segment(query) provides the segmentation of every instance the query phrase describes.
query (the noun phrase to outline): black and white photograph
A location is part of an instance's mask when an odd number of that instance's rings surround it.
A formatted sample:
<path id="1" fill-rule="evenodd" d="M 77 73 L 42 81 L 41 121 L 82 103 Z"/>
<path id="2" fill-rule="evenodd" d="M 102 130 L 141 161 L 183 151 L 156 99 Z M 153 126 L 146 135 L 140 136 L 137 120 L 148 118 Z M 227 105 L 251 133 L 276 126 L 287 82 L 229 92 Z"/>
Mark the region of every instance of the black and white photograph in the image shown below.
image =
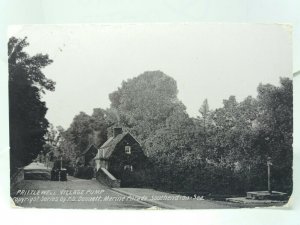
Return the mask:
<path id="1" fill-rule="evenodd" d="M 14 25 L 9 27 L 7 39 L 8 55 L 10 166 L 10 188 L 11 206 L 16 208 L 87 209 L 229 209 L 262 207 L 289 208 L 293 190 L 293 76 L 292 27 L 284 24 L 234 23 L 141 23 L 103 24 L 50 25 Z"/>

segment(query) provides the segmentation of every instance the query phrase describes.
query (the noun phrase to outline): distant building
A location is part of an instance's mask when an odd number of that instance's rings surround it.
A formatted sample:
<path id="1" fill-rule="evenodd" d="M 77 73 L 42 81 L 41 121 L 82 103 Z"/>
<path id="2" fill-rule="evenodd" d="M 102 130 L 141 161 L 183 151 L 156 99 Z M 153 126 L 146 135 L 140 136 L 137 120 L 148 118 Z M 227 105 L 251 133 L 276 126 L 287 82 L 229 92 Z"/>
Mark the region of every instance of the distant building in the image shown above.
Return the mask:
<path id="1" fill-rule="evenodd" d="M 134 136 L 128 132 L 123 132 L 122 128 L 117 127 L 113 129 L 113 135 L 99 148 L 97 153 L 94 159 L 97 173 L 97 179 L 101 182 L 106 183 L 111 186 L 118 186 L 117 182 L 120 182 L 121 186 L 137 186 L 143 178 L 147 159 L 143 151 L 141 146 Z"/>
<path id="2" fill-rule="evenodd" d="M 96 145 L 93 144 L 89 145 L 87 149 L 79 155 L 79 156 L 76 161 L 84 166 L 92 166 L 94 165 L 94 161 L 93 160 L 96 155 L 98 151 L 98 149 L 94 146 Z"/>

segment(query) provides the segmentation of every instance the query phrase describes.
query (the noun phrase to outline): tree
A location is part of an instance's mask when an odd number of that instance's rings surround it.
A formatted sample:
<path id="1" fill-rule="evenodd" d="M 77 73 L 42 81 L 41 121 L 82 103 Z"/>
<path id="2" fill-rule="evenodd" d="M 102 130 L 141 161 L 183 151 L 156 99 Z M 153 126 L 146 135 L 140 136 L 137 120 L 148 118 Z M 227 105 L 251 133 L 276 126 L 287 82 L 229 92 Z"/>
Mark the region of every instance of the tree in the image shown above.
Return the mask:
<path id="1" fill-rule="evenodd" d="M 293 149 L 292 145 L 293 141 L 293 89 L 292 80 L 288 78 L 281 78 L 279 87 L 274 86 L 269 84 L 265 85 L 260 84 L 258 88 L 258 99 L 259 111 L 260 113 L 257 119 L 258 125 L 258 134 L 257 141 L 262 150 L 261 150 L 264 154 L 263 159 L 265 163 L 268 156 L 272 158 L 273 182 L 274 188 L 291 193 L 292 189 L 292 175 L 293 153 Z"/>
<path id="2" fill-rule="evenodd" d="M 39 153 L 45 143 L 44 135 L 46 134 L 49 123 L 45 117 L 47 110 L 45 102 L 41 101 L 41 95 L 45 93 L 46 90 L 50 91 L 54 91 L 55 84 L 52 80 L 48 79 L 42 71 L 43 68 L 49 65 L 53 62 L 47 55 L 37 54 L 33 56 L 29 56 L 24 50 L 25 47 L 29 45 L 27 38 L 19 39 L 11 37 L 8 43 L 9 84 L 9 112 L 10 134 L 10 162 L 12 173 L 17 168 L 25 165 L 31 162 Z"/>
<path id="3" fill-rule="evenodd" d="M 46 144 L 47 146 L 51 146 L 52 149 L 57 148 L 61 138 L 61 133 L 65 130 L 60 126 L 56 127 L 56 129 L 50 122 L 47 133 L 45 134 L 45 138 Z M 45 153 L 50 152 L 46 150 Z"/>
<path id="4" fill-rule="evenodd" d="M 209 100 L 205 99 L 202 105 L 199 110 L 199 111 L 201 115 L 204 120 L 203 123 L 204 121 L 204 126 L 205 128 L 205 124 L 207 119 L 209 115 L 209 108 L 208 101 Z"/>
<path id="5" fill-rule="evenodd" d="M 58 157 L 58 155 L 60 155 L 59 143 L 60 143 L 62 136 L 63 131 L 64 133 L 64 129 L 60 126 L 59 126 L 55 128 L 50 122 L 47 133 L 45 135 L 45 142 L 46 142 L 43 147 L 43 149 L 40 154 L 41 155 L 46 156 L 47 154 L 50 159 L 50 161 L 53 161 L 54 157 Z"/>
<path id="6" fill-rule="evenodd" d="M 60 156 L 63 156 L 64 161 L 67 162 L 68 162 L 69 166 L 74 165 L 78 154 L 75 143 L 71 140 L 73 140 L 72 134 L 69 132 L 64 130 L 60 130 L 60 141 L 57 150 L 56 154 L 56 158 Z"/>
<path id="7" fill-rule="evenodd" d="M 154 166 L 152 170 L 152 184 L 170 190 L 188 190 L 192 185 L 191 181 L 187 181 L 190 177 L 192 171 L 198 163 L 199 159 L 197 156 L 198 151 L 193 144 L 195 139 L 194 132 L 194 123 L 187 113 L 181 110 L 177 110 L 167 119 L 166 124 L 163 128 L 156 130 L 153 134 L 149 136 L 145 143 L 145 148 L 148 154 L 150 160 Z"/>
<path id="8" fill-rule="evenodd" d="M 203 125 L 203 133 L 201 132 L 203 134 L 204 154 L 204 158 L 208 157 L 206 152 L 208 147 L 207 144 L 207 135 L 208 137 L 207 130 L 208 122 L 210 114 L 209 108 L 208 101 L 209 100 L 205 99 L 202 105 L 199 110 L 201 117 L 199 118 L 198 116 L 198 120 L 202 121 L 203 122 L 202 127 Z"/>
<path id="9" fill-rule="evenodd" d="M 159 71 L 148 71 L 134 78 L 122 82 L 122 86 L 116 91 L 110 94 L 109 96 L 111 103 L 111 107 L 114 111 L 118 120 L 117 123 L 125 127 L 129 128 L 132 133 L 137 136 L 142 142 L 157 130 L 165 126 L 166 120 L 174 111 L 179 105 L 184 107 L 182 103 L 177 98 L 177 88 L 176 81 L 172 78 Z"/>
<path id="10" fill-rule="evenodd" d="M 62 138 L 59 144 L 59 148 L 64 154 L 67 159 L 74 163 L 77 156 L 78 156 L 90 146 L 88 145 L 94 144 L 95 146 L 99 146 L 104 143 L 107 139 L 107 128 L 112 125 L 111 118 L 111 112 L 100 108 L 95 108 L 91 116 L 83 112 L 81 112 L 75 116 L 69 128 L 61 133 Z"/>
<path id="11" fill-rule="evenodd" d="M 106 110 L 99 108 L 95 108 L 92 113 L 90 122 L 91 124 L 92 132 L 89 136 L 89 142 L 94 144 L 95 146 L 99 146 L 104 143 L 107 139 L 107 134 L 108 136 L 107 129 L 107 128 L 113 124 L 111 117 L 110 118 L 111 113 L 107 110 Z"/>

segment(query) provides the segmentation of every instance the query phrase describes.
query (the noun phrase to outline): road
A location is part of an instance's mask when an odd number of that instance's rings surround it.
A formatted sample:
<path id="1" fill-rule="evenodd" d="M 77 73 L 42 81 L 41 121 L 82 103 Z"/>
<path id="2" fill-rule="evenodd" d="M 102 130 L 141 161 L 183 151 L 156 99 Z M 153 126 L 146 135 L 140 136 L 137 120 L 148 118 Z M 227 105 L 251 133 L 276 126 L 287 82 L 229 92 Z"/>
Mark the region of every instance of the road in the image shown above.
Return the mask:
<path id="1" fill-rule="evenodd" d="M 179 209 L 212 209 L 233 208 L 256 207 L 279 206 L 283 205 L 283 203 L 260 204 L 251 204 L 233 203 L 221 201 L 205 200 L 201 198 L 175 199 L 179 196 L 165 192 L 161 192 L 156 190 L 144 188 L 117 188 L 111 189 L 103 185 L 96 180 L 88 180 L 80 179 L 69 176 L 67 181 L 60 181 L 24 180 L 20 182 L 11 190 L 12 194 L 11 194 L 16 206 L 30 208 L 54 208 L 77 209 L 139 209 L 156 208 Z"/>
<path id="2" fill-rule="evenodd" d="M 16 205 L 21 207 L 46 208 L 51 208 L 94 209 L 144 209 L 152 207 L 150 204 L 128 198 L 126 195 L 116 192 L 101 184 L 96 180 L 84 180 L 68 176 L 68 181 L 63 182 L 55 181 L 29 180 L 23 180 L 14 187 L 12 191 L 12 197 Z"/>

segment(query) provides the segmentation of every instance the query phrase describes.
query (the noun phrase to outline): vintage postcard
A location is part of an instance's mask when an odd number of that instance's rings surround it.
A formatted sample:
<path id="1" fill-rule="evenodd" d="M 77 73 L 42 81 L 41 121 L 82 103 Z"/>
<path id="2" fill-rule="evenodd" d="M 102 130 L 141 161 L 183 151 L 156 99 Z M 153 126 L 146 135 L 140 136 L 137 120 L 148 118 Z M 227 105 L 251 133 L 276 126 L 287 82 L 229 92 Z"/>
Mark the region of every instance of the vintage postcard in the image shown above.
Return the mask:
<path id="1" fill-rule="evenodd" d="M 96 209 L 218 209 L 268 207 L 288 207 L 293 188 L 293 109 L 292 38 L 290 26 L 275 24 L 178 23 L 174 24 L 96 24 L 74 25 L 17 25 L 9 27 L 8 38 L 10 153 L 11 187 L 11 198 L 13 207 L 40 208 Z"/>

